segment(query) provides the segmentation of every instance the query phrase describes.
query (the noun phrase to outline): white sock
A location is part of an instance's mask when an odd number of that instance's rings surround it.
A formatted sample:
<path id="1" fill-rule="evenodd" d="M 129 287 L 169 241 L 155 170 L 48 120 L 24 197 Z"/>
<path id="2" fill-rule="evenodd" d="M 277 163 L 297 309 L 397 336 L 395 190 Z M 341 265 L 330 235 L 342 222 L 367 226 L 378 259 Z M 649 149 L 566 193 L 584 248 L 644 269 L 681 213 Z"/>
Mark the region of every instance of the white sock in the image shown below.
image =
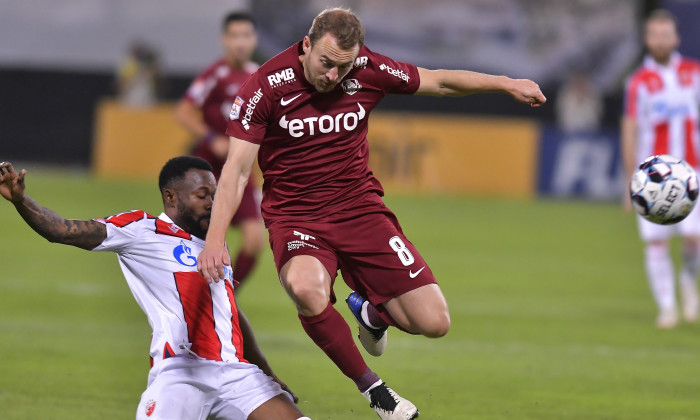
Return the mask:
<path id="1" fill-rule="evenodd" d="M 365 393 L 367 393 L 367 394 L 373 389 L 383 384 L 384 382 L 380 379 L 369 387 Z"/>
<path id="2" fill-rule="evenodd" d="M 697 318 L 697 313 L 698 302 L 697 281 L 698 275 L 700 271 L 700 247 L 696 246 L 684 246 L 683 253 L 683 266 L 679 278 L 681 293 L 683 300 L 685 316 L 691 318 Z"/>
<path id="3" fill-rule="evenodd" d="M 658 307 L 660 311 L 675 310 L 676 306 L 675 289 L 673 268 L 673 264 L 669 254 L 669 247 L 668 243 L 658 244 L 651 243 L 646 245 L 645 254 L 645 262 L 647 274 L 651 290 Z"/>
<path id="4" fill-rule="evenodd" d="M 697 278 L 700 270 L 700 247 L 691 246 L 689 247 L 684 247 L 683 252 L 683 264 L 679 279 L 682 286 L 695 286 L 697 282 Z"/>
<path id="5" fill-rule="evenodd" d="M 369 301 L 365 301 L 362 306 L 361 312 L 360 314 L 363 320 L 367 326 L 374 329 L 378 329 L 381 327 L 378 327 L 372 324 L 369 320 L 368 311 Z"/>

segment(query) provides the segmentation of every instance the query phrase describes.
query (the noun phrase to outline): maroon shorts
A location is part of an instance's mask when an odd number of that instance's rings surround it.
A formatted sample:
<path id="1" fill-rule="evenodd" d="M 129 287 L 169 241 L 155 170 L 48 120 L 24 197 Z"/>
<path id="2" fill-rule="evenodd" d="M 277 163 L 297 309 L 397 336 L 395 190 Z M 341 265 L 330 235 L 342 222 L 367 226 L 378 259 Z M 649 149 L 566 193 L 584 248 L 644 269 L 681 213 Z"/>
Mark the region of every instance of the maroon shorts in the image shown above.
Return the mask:
<path id="1" fill-rule="evenodd" d="M 239 207 L 237 211 L 234 215 L 230 223 L 231 226 L 239 226 L 245 220 L 251 219 L 261 221 L 262 219 L 260 208 L 261 202 L 261 193 L 252 176 L 251 176 L 247 185 L 244 190 L 242 199 Z M 212 164 L 212 170 L 218 182 L 225 161 L 216 157 L 212 152 L 207 141 L 201 141 L 194 147 L 193 155 L 201 158 Z"/>
<path id="2" fill-rule="evenodd" d="M 425 285 L 437 283 L 434 275 L 414 246 L 405 236 L 394 214 L 380 201 L 370 209 L 366 208 L 357 216 L 330 223 L 322 222 L 293 222 L 277 221 L 269 226 L 270 242 L 278 272 L 293 257 L 299 255 L 309 255 L 315 257 L 324 265 L 334 282 L 339 269 L 344 280 L 349 287 L 370 300 L 373 305 L 380 305 L 397 296 Z"/>

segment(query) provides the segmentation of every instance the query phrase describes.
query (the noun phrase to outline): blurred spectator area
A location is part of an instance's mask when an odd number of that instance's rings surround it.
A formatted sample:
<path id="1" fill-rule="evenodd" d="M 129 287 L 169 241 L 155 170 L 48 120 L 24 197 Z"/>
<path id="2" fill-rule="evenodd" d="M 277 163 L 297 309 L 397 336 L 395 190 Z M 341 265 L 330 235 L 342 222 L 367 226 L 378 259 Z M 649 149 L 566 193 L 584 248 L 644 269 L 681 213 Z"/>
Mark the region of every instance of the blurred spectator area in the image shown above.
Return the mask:
<path id="1" fill-rule="evenodd" d="M 16 159 L 88 166 L 92 152 L 95 110 L 101 99 L 115 95 L 115 71 L 133 39 L 141 39 L 159 52 L 162 83 L 159 100 L 172 101 L 180 97 L 195 74 L 219 56 L 220 20 L 225 13 L 236 8 L 250 9 L 259 22 L 260 44 L 256 59 L 262 62 L 304 36 L 314 15 L 324 7 L 337 4 L 353 8 L 365 23 L 369 47 L 400 60 L 431 68 L 460 68 L 534 79 L 540 83 L 551 102 L 537 111 L 502 96 L 490 95 L 474 98 L 387 97 L 379 108 L 386 111 L 408 111 L 420 114 L 447 113 L 525 117 L 553 124 L 557 89 L 574 72 L 585 72 L 603 95 L 604 105 L 603 125 L 616 125 L 620 114 L 622 82 L 641 57 L 640 21 L 645 12 L 661 5 L 676 4 L 685 11 L 680 21 L 697 22 L 700 17 L 697 1 L 541 0 L 432 0 L 342 1 L 329 0 L 207 0 L 206 4 L 184 0 L 63 0 L 59 7 L 46 0 L 0 1 L 0 66 L 0 122 L 4 136 L 0 146 L 1 160 Z M 694 14 L 685 10 L 692 2 Z"/>

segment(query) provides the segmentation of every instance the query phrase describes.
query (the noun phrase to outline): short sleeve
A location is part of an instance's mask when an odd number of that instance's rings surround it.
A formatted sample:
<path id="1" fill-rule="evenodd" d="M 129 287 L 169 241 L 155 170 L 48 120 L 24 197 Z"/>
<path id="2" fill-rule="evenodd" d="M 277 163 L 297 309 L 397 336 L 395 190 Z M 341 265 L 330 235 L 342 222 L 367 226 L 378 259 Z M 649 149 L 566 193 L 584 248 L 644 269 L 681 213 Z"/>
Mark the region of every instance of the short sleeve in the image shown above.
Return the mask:
<path id="1" fill-rule="evenodd" d="M 366 47 L 365 51 L 368 55 L 366 64 L 368 69 L 373 70 L 372 76 L 374 84 L 380 88 L 386 93 L 399 94 L 414 94 L 418 89 L 420 85 L 420 80 L 417 67 L 412 64 L 404 62 L 396 61 L 391 58 L 378 53 L 373 52 Z M 357 59 L 363 59 L 360 55 Z"/>
<path id="2" fill-rule="evenodd" d="M 107 237 L 102 243 L 93 249 L 93 251 L 104 251 L 119 252 L 125 250 L 137 241 L 141 233 L 143 226 L 143 221 L 149 217 L 145 212 L 138 210 L 118 214 L 101 219 L 93 219 L 99 222 L 104 223 L 107 229 Z"/>
<path id="3" fill-rule="evenodd" d="M 188 100 L 194 104 L 197 108 L 201 108 L 218 82 L 215 76 L 209 72 L 205 72 L 194 79 L 184 95 L 184 99 Z"/>
<path id="4" fill-rule="evenodd" d="M 626 117 L 636 118 L 640 107 L 640 101 L 643 96 L 643 88 L 644 84 L 641 82 L 639 77 L 632 76 L 628 80 L 625 87 L 624 102 L 623 115 Z"/>
<path id="5" fill-rule="evenodd" d="M 261 144 L 266 132 L 268 124 L 270 119 L 272 107 L 271 93 L 265 83 L 262 83 L 259 70 L 247 80 L 241 88 L 238 95 L 235 100 L 229 115 L 227 126 L 226 134 L 233 137 L 256 144 Z"/>

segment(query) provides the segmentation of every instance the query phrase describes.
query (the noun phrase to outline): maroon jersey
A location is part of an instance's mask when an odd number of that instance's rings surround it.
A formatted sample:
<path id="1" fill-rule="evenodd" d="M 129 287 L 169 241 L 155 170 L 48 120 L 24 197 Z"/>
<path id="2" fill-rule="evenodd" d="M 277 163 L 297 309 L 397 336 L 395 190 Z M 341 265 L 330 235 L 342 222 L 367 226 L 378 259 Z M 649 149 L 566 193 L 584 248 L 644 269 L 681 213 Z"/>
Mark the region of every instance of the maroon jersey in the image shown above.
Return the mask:
<path id="1" fill-rule="evenodd" d="M 224 59 L 220 59 L 211 65 L 195 78 L 185 94 L 185 99 L 191 102 L 202 111 L 204 122 L 211 130 L 218 134 L 224 135 L 227 127 L 227 117 L 238 92 L 241 87 L 251 74 L 257 70 L 258 65 L 254 63 L 249 63 L 242 69 L 237 69 L 228 64 Z"/>
<path id="2" fill-rule="evenodd" d="M 299 56 L 304 53 L 300 42 L 270 60 L 258 69 L 242 87 L 231 110 L 226 134 L 259 145 L 258 162 L 264 176 L 262 214 L 268 226 L 277 221 L 302 220 L 334 220 L 348 216 L 348 211 L 367 204 L 367 195 L 382 196 L 384 190 L 369 168 L 369 146 L 367 141 L 368 119 L 370 112 L 387 93 L 414 94 L 420 84 L 417 67 L 411 64 L 394 61 L 363 46 L 360 50 L 353 68 L 340 84 L 331 92 L 320 93 L 306 80 Z"/>

